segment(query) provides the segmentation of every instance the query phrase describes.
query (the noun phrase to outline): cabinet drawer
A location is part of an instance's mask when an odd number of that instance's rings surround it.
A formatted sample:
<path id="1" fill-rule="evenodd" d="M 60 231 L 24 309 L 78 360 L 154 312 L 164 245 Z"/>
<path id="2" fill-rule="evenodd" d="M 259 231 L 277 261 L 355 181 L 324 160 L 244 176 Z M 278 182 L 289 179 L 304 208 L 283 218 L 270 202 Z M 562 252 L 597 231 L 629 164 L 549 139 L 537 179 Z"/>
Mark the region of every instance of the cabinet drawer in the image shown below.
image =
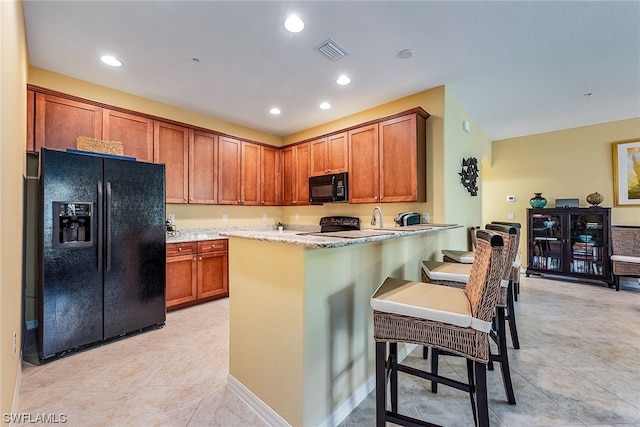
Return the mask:
<path id="1" fill-rule="evenodd" d="M 195 254 L 197 251 L 197 242 L 185 242 L 183 243 L 171 243 L 166 245 L 166 256 L 168 257 L 182 255 L 186 255 Z"/>
<path id="2" fill-rule="evenodd" d="M 202 241 L 198 242 L 198 252 L 201 253 L 211 252 L 218 251 L 226 251 L 228 242 L 226 239 L 219 239 L 221 240 L 216 240 Z"/>

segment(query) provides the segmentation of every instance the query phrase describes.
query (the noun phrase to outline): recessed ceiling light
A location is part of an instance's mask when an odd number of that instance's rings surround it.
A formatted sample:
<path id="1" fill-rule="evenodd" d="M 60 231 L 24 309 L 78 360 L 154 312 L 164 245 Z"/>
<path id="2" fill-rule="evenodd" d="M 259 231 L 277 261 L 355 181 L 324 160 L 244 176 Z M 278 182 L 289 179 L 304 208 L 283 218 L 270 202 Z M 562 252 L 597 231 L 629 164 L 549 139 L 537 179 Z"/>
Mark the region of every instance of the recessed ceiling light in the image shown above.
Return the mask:
<path id="1" fill-rule="evenodd" d="M 290 32 L 294 33 L 298 33 L 302 31 L 304 28 L 304 22 L 296 15 L 290 15 L 286 20 L 284 24 L 286 29 Z"/>
<path id="2" fill-rule="evenodd" d="M 404 49 L 398 53 L 398 57 L 404 59 L 405 59 L 409 58 L 413 56 L 413 52 L 412 49 Z"/>
<path id="3" fill-rule="evenodd" d="M 320 104 L 320 108 L 324 110 L 330 109 L 332 105 L 327 102 L 323 102 Z"/>
<path id="4" fill-rule="evenodd" d="M 105 55 L 101 57 L 102 62 L 103 62 L 108 65 L 118 67 L 122 65 L 122 62 L 110 55 Z"/>
<path id="5" fill-rule="evenodd" d="M 275 107 L 274 107 L 270 109 L 270 113 L 273 115 L 277 115 L 281 114 L 281 110 L 279 108 Z"/>
<path id="6" fill-rule="evenodd" d="M 344 75 L 338 76 L 340 77 L 336 80 L 337 84 L 342 85 L 346 85 L 350 83 L 351 81 L 349 77 L 343 74 Z"/>

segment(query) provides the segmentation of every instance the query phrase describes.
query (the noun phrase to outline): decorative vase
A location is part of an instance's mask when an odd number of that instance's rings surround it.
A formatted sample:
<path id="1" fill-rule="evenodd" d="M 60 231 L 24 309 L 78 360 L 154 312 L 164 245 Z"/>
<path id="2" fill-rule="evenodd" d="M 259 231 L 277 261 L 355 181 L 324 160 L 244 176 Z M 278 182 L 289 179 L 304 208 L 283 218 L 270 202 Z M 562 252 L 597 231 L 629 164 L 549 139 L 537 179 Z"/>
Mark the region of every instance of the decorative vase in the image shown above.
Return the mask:
<path id="1" fill-rule="evenodd" d="M 547 203 L 547 199 L 543 197 L 542 198 L 542 193 L 534 193 L 534 197 L 529 200 L 531 207 L 536 208 L 541 208 L 545 207 Z"/>
<path id="2" fill-rule="evenodd" d="M 594 207 L 598 206 L 599 204 L 603 202 L 604 199 L 602 195 L 597 192 L 595 192 L 590 194 L 586 196 L 586 201 Z"/>

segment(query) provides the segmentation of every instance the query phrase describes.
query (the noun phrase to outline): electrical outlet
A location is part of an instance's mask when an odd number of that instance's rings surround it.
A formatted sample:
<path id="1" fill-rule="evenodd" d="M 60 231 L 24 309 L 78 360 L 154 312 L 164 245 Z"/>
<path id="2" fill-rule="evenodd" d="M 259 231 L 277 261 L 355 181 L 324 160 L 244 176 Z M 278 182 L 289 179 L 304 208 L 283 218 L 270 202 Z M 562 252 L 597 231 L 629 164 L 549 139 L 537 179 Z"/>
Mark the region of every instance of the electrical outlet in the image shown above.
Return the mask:
<path id="1" fill-rule="evenodd" d="M 267 213 L 263 213 L 262 218 L 263 220 L 267 220 L 268 218 L 268 217 Z"/>
<path id="2" fill-rule="evenodd" d="M 228 221 L 228 216 L 226 213 L 222 215 L 222 220 L 224 221 Z"/>
<path id="3" fill-rule="evenodd" d="M 295 216 L 295 220 L 298 221 L 300 219 L 299 214 L 296 214 Z"/>
<path id="4" fill-rule="evenodd" d="M 515 202 L 516 200 L 516 195 L 507 195 L 506 197 L 506 201 L 509 202 Z"/>
<path id="5" fill-rule="evenodd" d="M 13 355 L 16 355 L 17 351 L 17 335 L 16 331 L 13 331 L 12 342 L 12 347 Z"/>
<path id="6" fill-rule="evenodd" d="M 428 213 L 423 213 L 422 216 L 422 223 L 429 223 L 430 219 L 430 214 Z"/>
<path id="7" fill-rule="evenodd" d="M 175 222 L 175 214 L 171 213 L 168 215 L 168 219 L 171 223 Z"/>
<path id="8" fill-rule="evenodd" d="M 508 218 L 509 220 L 513 220 L 515 219 L 515 215 L 514 212 L 509 212 L 508 214 Z"/>

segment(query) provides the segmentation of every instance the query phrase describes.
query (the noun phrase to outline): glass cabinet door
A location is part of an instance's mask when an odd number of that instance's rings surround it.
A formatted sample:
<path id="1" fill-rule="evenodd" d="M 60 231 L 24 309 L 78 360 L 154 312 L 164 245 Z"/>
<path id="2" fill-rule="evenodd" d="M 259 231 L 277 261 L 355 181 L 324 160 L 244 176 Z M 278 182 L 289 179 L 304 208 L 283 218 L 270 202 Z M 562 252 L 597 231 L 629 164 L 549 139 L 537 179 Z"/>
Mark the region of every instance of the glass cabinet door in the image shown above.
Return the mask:
<path id="1" fill-rule="evenodd" d="M 532 240 L 528 243 L 532 246 L 530 249 L 533 254 L 531 267 L 541 269 L 562 271 L 563 267 L 563 235 L 562 231 L 563 229 L 562 216 L 551 214 L 534 214 L 530 223 Z"/>
<path id="2" fill-rule="evenodd" d="M 574 273 L 580 273 L 596 275 L 602 275 L 604 265 L 604 248 L 606 247 L 605 236 L 603 226 L 605 218 L 603 214 L 591 213 L 587 214 L 570 214 L 571 227 L 570 240 L 571 244 L 570 271 Z"/>

